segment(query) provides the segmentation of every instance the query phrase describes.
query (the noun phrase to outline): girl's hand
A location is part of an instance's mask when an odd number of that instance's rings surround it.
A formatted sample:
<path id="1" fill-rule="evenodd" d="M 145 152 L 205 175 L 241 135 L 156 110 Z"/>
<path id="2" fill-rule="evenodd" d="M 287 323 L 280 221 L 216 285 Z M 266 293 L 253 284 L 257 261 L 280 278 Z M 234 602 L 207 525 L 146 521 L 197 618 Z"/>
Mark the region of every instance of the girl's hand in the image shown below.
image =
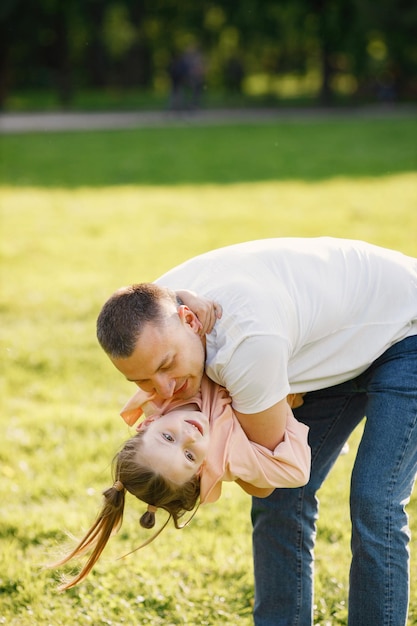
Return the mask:
<path id="1" fill-rule="evenodd" d="M 291 409 L 297 408 L 303 405 L 304 401 L 303 397 L 306 393 L 296 393 L 292 394 L 287 395 L 287 401 Z"/>
<path id="2" fill-rule="evenodd" d="M 177 290 L 176 294 L 182 301 L 198 318 L 201 324 L 201 328 L 199 332 L 200 337 L 210 333 L 216 322 L 216 320 L 221 318 L 222 314 L 222 308 L 220 304 L 214 301 L 198 295 L 194 292 L 187 290 Z"/>

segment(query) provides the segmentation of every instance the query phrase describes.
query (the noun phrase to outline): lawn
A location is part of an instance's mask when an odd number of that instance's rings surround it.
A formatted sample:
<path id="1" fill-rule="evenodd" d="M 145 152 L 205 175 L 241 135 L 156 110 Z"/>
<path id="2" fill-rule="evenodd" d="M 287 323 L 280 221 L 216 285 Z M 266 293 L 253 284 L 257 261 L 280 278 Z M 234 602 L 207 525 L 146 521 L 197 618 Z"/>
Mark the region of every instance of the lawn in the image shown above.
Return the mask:
<path id="1" fill-rule="evenodd" d="M 2 149 L 5 156 L 0 173 L 0 184 L 68 188 L 137 185 L 227 184 L 245 182 L 298 180 L 315 181 L 337 177 L 361 178 L 416 171 L 416 149 L 417 123 L 410 115 L 388 121 L 382 118 L 372 120 L 356 118 L 324 121 L 320 119 L 295 119 L 280 123 L 249 124 L 240 126 L 215 126 L 197 127 L 184 121 L 184 125 L 165 128 L 145 128 L 100 132 L 88 132 L 34 133 L 30 135 L 6 135 L 2 137 Z"/>
<path id="2" fill-rule="evenodd" d="M 144 507 L 129 498 L 122 531 L 111 540 L 100 562 L 85 583 L 64 594 L 56 592 L 60 572 L 42 567 L 58 556 L 69 541 L 67 533 L 78 536 L 91 524 L 101 501 L 101 491 L 110 485 L 110 461 L 120 445 L 131 433 L 117 413 L 134 388 L 120 377 L 99 349 L 95 339 L 95 319 L 105 298 L 119 285 L 151 279 L 191 255 L 236 241 L 273 236 L 309 236 L 329 235 L 364 239 L 417 256 L 417 178 L 415 172 L 415 120 L 387 120 L 302 121 L 298 123 L 235 127 L 147 129 L 109 132 L 32 134 L 2 137 L 3 163 L 0 188 L 1 250 L 1 381 L 0 496 L 3 504 L 0 525 L 0 622 L 13 626 L 123 625 L 250 625 L 253 595 L 249 509 L 251 500 L 233 484 L 226 484 L 220 502 L 201 508 L 190 526 L 181 531 L 169 528 L 150 546 L 122 560 L 117 560 L 150 536 L 137 524 Z M 341 456 L 320 494 L 321 505 L 316 556 L 316 623 L 322 626 L 347 624 L 346 610 L 350 527 L 348 507 L 349 476 L 361 428 L 352 435 L 349 454 Z M 417 623 L 417 553 L 414 548 L 411 565 L 412 593 L 409 624 Z M 408 508 L 415 538 L 417 534 L 417 504 L 414 496 Z"/>

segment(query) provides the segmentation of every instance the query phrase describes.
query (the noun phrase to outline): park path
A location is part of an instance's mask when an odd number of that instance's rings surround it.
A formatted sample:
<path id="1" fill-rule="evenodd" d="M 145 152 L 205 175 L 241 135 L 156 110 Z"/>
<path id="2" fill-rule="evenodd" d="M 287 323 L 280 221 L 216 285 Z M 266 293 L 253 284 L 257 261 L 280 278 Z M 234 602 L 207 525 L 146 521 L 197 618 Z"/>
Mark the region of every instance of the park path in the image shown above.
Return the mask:
<path id="1" fill-rule="evenodd" d="M 144 128 L 149 127 L 206 125 L 262 123 L 299 120 L 348 119 L 356 118 L 369 119 L 384 118 L 417 116 L 417 105 L 372 105 L 354 108 L 341 108 L 337 109 L 315 108 L 304 109 L 294 108 L 270 109 L 238 109 L 198 110 L 190 112 L 156 111 L 100 112 L 51 112 L 29 113 L 0 113 L 0 134 L 8 134 L 32 132 L 77 131 L 112 129 Z"/>

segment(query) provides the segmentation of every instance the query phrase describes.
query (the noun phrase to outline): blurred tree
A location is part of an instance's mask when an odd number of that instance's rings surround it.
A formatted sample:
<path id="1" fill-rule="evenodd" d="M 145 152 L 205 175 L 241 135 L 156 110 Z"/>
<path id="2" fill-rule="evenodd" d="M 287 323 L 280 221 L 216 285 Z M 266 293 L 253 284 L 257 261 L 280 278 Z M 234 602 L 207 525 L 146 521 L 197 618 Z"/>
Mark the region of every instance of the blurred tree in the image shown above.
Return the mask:
<path id="1" fill-rule="evenodd" d="M 312 68 L 321 75 L 320 102 L 330 104 L 344 79 L 352 94 L 358 85 L 358 93 L 385 99 L 415 96 L 417 89 L 415 76 L 417 68 L 417 6 L 413 0 L 306 0 L 264 0 L 261 5 L 257 0 L 203 0 L 197 3 L 193 0 L 64 0 L 3 0 L 0 4 L 0 107 L 9 89 L 34 88 L 55 89 L 62 105 L 68 107 L 75 89 L 81 87 L 107 87 L 130 88 L 136 86 L 150 90 L 156 85 L 169 87 L 168 68 L 170 60 L 191 45 L 197 45 L 207 61 L 206 79 L 211 86 L 241 90 L 243 75 L 263 74 L 268 76 L 271 91 L 278 75 L 289 73 L 305 76 Z"/>
<path id="2" fill-rule="evenodd" d="M 125 61 L 123 85 L 130 87 L 137 85 L 148 88 L 151 87 L 154 69 L 153 65 L 152 44 L 151 31 L 147 29 L 146 17 L 147 13 L 146 2 L 135 0 L 128 1 L 128 15 L 134 28 L 133 31 L 134 35 L 130 46 L 127 52 Z"/>
<path id="3" fill-rule="evenodd" d="M 321 70 L 321 85 L 319 97 L 320 101 L 323 105 L 330 105 L 334 98 L 333 79 L 338 70 L 338 60 L 349 52 L 353 57 L 358 50 L 357 40 L 352 36 L 358 19 L 354 4 L 349 0 L 311 0 L 308 4 L 313 15 L 317 30 L 316 37 L 319 54 L 319 62 Z"/>
<path id="4" fill-rule="evenodd" d="M 2 50 L 2 60 L 1 64 L 2 76 L 0 82 L 2 86 L 0 95 L 2 106 L 10 86 L 35 88 L 50 87 L 55 89 L 62 105 L 67 106 L 71 100 L 73 89 L 72 77 L 74 62 L 72 55 L 72 29 L 73 19 L 82 0 L 73 0 L 63 3 L 58 0 L 5 0 L 0 11 Z"/>
<path id="5" fill-rule="evenodd" d="M 355 0 L 361 9 L 361 15 L 365 31 L 365 35 L 368 54 L 368 64 L 366 71 L 378 98 L 391 100 L 406 97 L 415 96 L 417 91 L 417 3 L 413 0 L 380 0 L 376 3 L 370 0 Z"/>
<path id="6" fill-rule="evenodd" d="M 61 105 L 65 107 L 69 106 L 73 93 L 73 82 L 72 78 L 73 68 L 70 46 L 71 36 L 71 19 L 73 15 L 73 10 L 75 2 L 61 2 L 60 0 L 48 1 L 44 0 L 43 5 L 43 29 L 44 37 L 42 43 L 42 58 L 45 66 L 50 72 L 52 84 L 54 85 Z"/>
<path id="7" fill-rule="evenodd" d="M 84 54 L 79 55 L 85 60 L 85 64 L 88 84 L 93 87 L 105 87 L 107 80 L 108 55 L 104 41 L 103 32 L 103 27 L 104 17 L 108 2 L 101 0 L 87 0 L 84 4 L 83 25 L 85 30 L 82 45 L 84 49 Z"/>
<path id="8" fill-rule="evenodd" d="M 3 108 L 6 96 L 10 85 L 13 81 L 11 63 L 11 44 L 13 40 L 12 23 L 18 18 L 20 0 L 4 0 L 0 5 L 0 108 Z"/>
<path id="9" fill-rule="evenodd" d="M 35 22 L 34 7 L 33 3 L 29 3 L 27 8 L 22 0 L 4 0 L 0 5 L 0 107 L 3 108 L 6 97 L 10 88 L 20 82 L 21 66 L 27 67 L 27 51 L 29 50 L 33 52 L 32 69 L 39 64 L 37 45 L 37 38 L 34 26 Z M 28 74 L 26 71 L 26 81 L 30 82 Z"/>

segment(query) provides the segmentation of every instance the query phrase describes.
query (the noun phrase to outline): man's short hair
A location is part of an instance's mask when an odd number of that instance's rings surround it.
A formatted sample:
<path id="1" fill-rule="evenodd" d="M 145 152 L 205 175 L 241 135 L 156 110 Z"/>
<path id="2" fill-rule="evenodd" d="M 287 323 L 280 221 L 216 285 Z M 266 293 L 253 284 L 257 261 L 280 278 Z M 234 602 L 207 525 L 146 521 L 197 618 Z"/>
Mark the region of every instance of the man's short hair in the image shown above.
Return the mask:
<path id="1" fill-rule="evenodd" d="M 170 290 L 151 283 L 141 283 L 120 288 L 105 302 L 97 319 L 97 338 L 104 351 L 113 358 L 127 358 L 133 353 L 138 339 L 146 323 L 151 322 L 155 324 L 161 323 L 164 318 L 164 310 L 162 305 L 164 301 L 173 303 L 177 306 L 176 294 Z"/>

